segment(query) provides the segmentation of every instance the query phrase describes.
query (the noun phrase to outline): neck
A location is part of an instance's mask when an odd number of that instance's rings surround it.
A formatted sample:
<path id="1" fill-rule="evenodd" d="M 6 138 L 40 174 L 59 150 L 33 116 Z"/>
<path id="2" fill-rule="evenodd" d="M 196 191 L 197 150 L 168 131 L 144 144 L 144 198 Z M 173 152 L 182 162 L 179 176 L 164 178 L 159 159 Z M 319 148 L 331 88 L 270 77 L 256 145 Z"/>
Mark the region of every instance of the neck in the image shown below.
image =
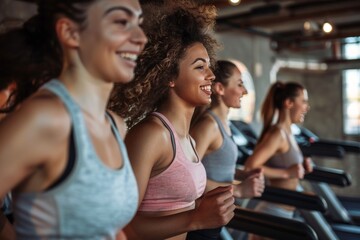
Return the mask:
<path id="1" fill-rule="evenodd" d="M 168 101 L 160 106 L 157 111 L 163 114 L 163 115 L 167 117 L 174 127 L 176 131 L 178 136 L 181 138 L 186 138 L 190 135 L 189 134 L 191 119 L 195 109 L 195 107 L 188 107 L 180 106 L 180 104 L 175 104 L 170 101 Z"/>
<path id="2" fill-rule="evenodd" d="M 277 123 L 283 126 L 286 130 L 290 132 L 291 130 L 291 126 L 292 122 L 291 121 L 290 114 L 289 110 L 283 110 L 279 112 L 279 117 Z"/>
<path id="3" fill-rule="evenodd" d="M 64 69 L 59 77 L 59 80 L 62 81 L 75 101 L 81 108 L 85 113 L 91 116 L 91 117 L 100 121 L 105 121 L 105 113 L 107 106 L 107 104 L 113 85 L 112 83 L 108 83 L 101 79 L 97 79 L 92 76 L 88 72 L 83 69 L 73 67 L 75 68 L 68 68 Z"/>
<path id="4" fill-rule="evenodd" d="M 229 107 L 227 107 L 221 100 L 218 105 L 215 106 L 211 106 L 210 109 L 212 111 L 220 118 L 223 123 L 226 123 L 227 121 L 229 111 Z"/>

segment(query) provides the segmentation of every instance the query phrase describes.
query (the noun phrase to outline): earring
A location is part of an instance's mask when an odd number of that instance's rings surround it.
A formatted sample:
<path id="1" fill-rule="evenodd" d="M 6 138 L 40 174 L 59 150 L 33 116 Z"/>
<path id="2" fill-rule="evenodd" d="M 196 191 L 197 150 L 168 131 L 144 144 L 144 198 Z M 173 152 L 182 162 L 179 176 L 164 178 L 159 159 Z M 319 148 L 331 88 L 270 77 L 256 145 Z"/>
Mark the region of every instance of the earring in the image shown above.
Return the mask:
<path id="1" fill-rule="evenodd" d="M 170 81 L 169 83 L 169 87 L 173 88 L 174 86 L 175 88 L 175 84 L 174 81 Z"/>

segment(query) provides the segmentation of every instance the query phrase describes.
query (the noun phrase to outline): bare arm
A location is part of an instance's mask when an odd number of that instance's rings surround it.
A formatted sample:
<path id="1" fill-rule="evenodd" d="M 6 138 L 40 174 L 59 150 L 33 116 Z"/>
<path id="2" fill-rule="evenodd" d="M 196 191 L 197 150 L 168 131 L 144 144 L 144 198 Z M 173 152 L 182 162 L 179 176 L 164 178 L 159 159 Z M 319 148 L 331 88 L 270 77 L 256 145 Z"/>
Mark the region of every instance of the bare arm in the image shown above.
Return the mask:
<path id="1" fill-rule="evenodd" d="M 66 134 L 69 132 L 70 121 L 67 115 L 59 111 L 58 105 L 45 101 L 41 98 L 35 98 L 25 103 L 16 111 L 5 118 L 0 124 L 0 190 L 0 197 L 3 197 L 23 180 L 28 177 L 41 166 L 43 166 L 49 159 L 53 159 L 59 147 L 57 139 L 61 138 L 65 139 Z M 63 123 L 63 118 L 59 116 L 65 116 L 67 129 L 63 127 L 64 124 L 58 124 L 58 122 Z"/>
<path id="2" fill-rule="evenodd" d="M 245 164 L 245 170 L 250 170 L 256 168 L 263 168 L 265 177 L 272 178 L 280 178 L 284 179 L 292 177 L 290 171 L 287 169 L 283 169 L 273 168 L 265 166 L 265 163 L 276 153 L 281 149 L 284 144 L 285 140 L 281 133 L 279 128 L 274 127 L 267 133 L 261 141 L 257 144 L 253 153 L 247 160 Z"/>
<path id="3" fill-rule="evenodd" d="M 234 185 L 234 196 L 238 198 L 246 198 L 257 197 L 261 196 L 264 190 L 265 186 L 263 171 L 261 168 L 257 168 L 242 174 L 247 176 L 244 178 L 240 184 Z"/>
<path id="4" fill-rule="evenodd" d="M 210 192 L 205 195 L 196 209 L 168 216 L 153 217 L 137 214 L 131 222 L 125 229 L 125 233 L 129 239 L 163 239 L 181 234 L 188 231 L 208 227 L 216 227 L 226 224 L 233 216 L 234 205 L 233 204 L 234 200 L 231 193 L 231 187 L 223 187 Z M 154 172 L 158 172 L 161 167 L 163 162 L 170 158 L 172 159 L 173 154 L 169 132 L 157 123 L 153 122 L 144 122 L 141 126 L 137 126 L 130 130 L 125 140 L 128 150 L 129 156 L 139 187 L 140 203 L 144 196 L 149 179 Z"/>
<path id="5" fill-rule="evenodd" d="M 201 159 L 207 154 L 215 150 L 216 150 L 216 140 L 222 139 L 220 131 L 217 124 L 213 118 L 206 116 L 204 116 L 197 124 L 190 129 L 190 134 L 195 141 L 196 143 L 196 150 L 199 157 Z"/>

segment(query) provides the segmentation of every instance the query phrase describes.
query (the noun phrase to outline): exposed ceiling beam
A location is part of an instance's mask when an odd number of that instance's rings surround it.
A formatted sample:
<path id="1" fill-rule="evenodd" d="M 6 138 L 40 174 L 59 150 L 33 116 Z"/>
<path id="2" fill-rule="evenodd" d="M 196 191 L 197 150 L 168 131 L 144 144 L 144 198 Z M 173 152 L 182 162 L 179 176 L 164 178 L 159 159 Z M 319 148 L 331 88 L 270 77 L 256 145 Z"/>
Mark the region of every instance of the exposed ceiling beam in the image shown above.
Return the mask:
<path id="1" fill-rule="evenodd" d="M 360 16 L 360 1 L 347 1 L 343 2 L 329 4 L 326 4 L 323 6 L 311 9 L 301 10 L 295 10 L 281 9 L 279 5 L 263 6 L 262 13 L 254 14 L 250 12 L 229 16 L 221 17 L 217 19 L 218 24 L 227 23 L 230 21 L 233 23 L 237 24 L 237 26 L 241 28 L 251 26 L 269 26 L 292 22 L 301 20 L 316 19 L 330 19 L 341 16 L 347 16 L 356 15 Z"/>

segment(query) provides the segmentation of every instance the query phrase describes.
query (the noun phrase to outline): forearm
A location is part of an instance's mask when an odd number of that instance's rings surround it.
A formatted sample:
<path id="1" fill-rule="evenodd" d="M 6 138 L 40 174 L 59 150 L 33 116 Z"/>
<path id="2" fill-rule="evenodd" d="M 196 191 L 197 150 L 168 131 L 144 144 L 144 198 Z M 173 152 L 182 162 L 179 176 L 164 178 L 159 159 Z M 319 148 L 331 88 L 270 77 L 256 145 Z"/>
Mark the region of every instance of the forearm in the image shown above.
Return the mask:
<path id="1" fill-rule="evenodd" d="M 236 168 L 235 175 L 234 179 L 241 181 L 245 180 L 248 176 L 247 171 L 244 170 L 239 168 Z"/>
<path id="2" fill-rule="evenodd" d="M 275 168 L 274 168 L 263 166 L 264 176 L 269 179 L 286 179 L 290 178 L 290 175 L 287 169 Z"/>
<path id="3" fill-rule="evenodd" d="M 193 220 L 193 214 L 194 210 L 188 211 L 172 215 L 156 217 L 144 216 L 138 214 L 124 230 L 129 240 L 135 239 L 137 240 L 144 239 L 148 240 L 155 239 L 164 239 L 172 237 L 190 231 L 200 229 L 200 224 L 195 223 Z"/>

